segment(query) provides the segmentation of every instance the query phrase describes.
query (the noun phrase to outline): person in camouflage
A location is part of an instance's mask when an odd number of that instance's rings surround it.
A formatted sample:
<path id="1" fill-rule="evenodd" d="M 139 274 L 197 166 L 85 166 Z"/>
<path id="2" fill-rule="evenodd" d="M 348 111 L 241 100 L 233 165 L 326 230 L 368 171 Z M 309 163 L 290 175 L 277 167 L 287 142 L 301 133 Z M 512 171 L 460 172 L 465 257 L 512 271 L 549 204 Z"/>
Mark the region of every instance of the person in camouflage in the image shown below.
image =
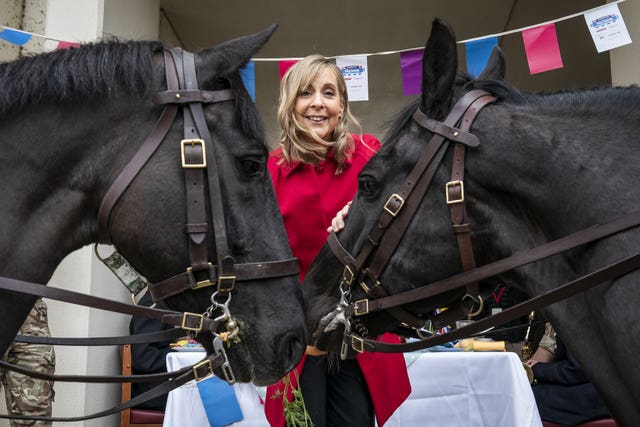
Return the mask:
<path id="1" fill-rule="evenodd" d="M 53 381 L 48 381 L 33 379 L 27 376 L 10 371 L 0 369 L 0 379 L 5 391 L 5 397 L 9 413 L 13 415 L 23 415 L 52 416 L 52 404 L 54 396 Z M 55 370 L 55 353 L 52 345 L 35 344 L 14 342 L 10 346 L 3 359 L 12 364 L 18 364 L 28 369 L 48 374 L 53 374 Z M 42 299 L 38 299 L 18 333 L 19 335 L 50 336 L 46 304 Z M 51 422 L 26 420 L 10 420 L 11 427 L 26 426 L 42 427 L 51 426 Z"/>

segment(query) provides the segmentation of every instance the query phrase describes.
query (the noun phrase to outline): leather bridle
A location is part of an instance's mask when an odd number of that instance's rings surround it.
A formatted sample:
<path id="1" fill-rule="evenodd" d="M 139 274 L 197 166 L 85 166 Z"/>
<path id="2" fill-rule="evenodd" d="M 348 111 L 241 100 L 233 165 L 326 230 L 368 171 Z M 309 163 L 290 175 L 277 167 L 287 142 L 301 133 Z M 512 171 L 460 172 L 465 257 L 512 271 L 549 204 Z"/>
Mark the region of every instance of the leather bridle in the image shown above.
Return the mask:
<path id="1" fill-rule="evenodd" d="M 149 317 L 177 327 L 163 332 L 130 336 L 89 338 L 16 337 L 16 341 L 60 345 L 121 345 L 127 343 L 145 343 L 183 336 L 185 331 L 196 333 L 204 331 L 212 333 L 214 352 L 192 367 L 165 374 L 121 376 L 60 376 L 43 374 L 0 361 L 0 367 L 37 378 L 54 381 L 91 382 L 144 382 L 171 379 L 159 386 L 111 409 L 83 417 L 45 417 L 0 415 L 1 418 L 59 421 L 77 421 L 106 416 L 140 404 L 163 394 L 193 379 L 201 379 L 212 374 L 219 367 L 228 383 L 234 384 L 235 377 L 228 360 L 223 342 L 234 337 L 239 331 L 238 323 L 232 318 L 229 308 L 231 293 L 238 282 L 298 275 L 299 266 L 296 258 L 274 261 L 236 263 L 229 251 L 220 183 L 214 147 L 204 114 L 203 104 L 233 101 L 236 95 L 232 89 L 205 91 L 198 88 L 194 54 L 178 48 L 163 52 L 167 89 L 152 96 L 154 103 L 165 106 L 152 131 L 106 192 L 99 209 L 98 226 L 101 243 L 111 243 L 109 224 L 111 213 L 115 205 L 166 137 L 176 118 L 179 109 L 183 111 L 184 137 L 180 143 L 182 167 L 184 171 L 187 208 L 186 232 L 189 244 L 190 264 L 185 272 L 148 286 L 155 302 L 184 292 L 214 286 L 211 304 L 204 314 L 157 309 L 132 305 L 62 289 L 0 276 L 0 289 L 35 296 L 39 296 L 120 313 Z M 207 235 L 212 232 L 214 236 L 217 262 L 213 263 L 208 258 Z M 211 227 L 208 222 L 205 204 L 208 197 L 211 216 Z M 223 333 L 217 333 L 222 325 Z M 214 318 L 216 312 L 222 313 Z"/>
<path id="2" fill-rule="evenodd" d="M 236 282 L 296 275 L 299 269 L 296 257 L 280 261 L 268 261 L 237 264 L 229 252 L 223 205 L 214 147 L 204 115 L 203 105 L 234 100 L 234 92 L 230 89 L 211 91 L 199 90 L 196 76 L 195 55 L 177 48 L 164 52 L 167 87 L 166 91 L 155 94 L 153 102 L 166 106 L 155 128 L 129 163 L 123 170 L 106 193 L 100 207 L 98 218 L 101 242 L 110 242 L 109 229 L 109 218 L 113 208 L 126 189 L 161 143 L 174 121 L 178 108 L 182 108 L 184 123 L 184 139 L 180 142 L 182 166 L 185 174 L 185 190 L 187 202 L 187 221 L 185 229 L 188 236 L 190 259 L 190 265 L 185 272 L 148 287 L 155 302 L 182 292 L 216 285 L 216 293 L 228 295 L 234 288 Z M 214 236 L 217 260 L 215 264 L 208 260 L 207 235 L 212 232 Z M 206 207 L 207 195 L 211 214 L 211 229 L 207 220 Z"/>
<path id="3" fill-rule="evenodd" d="M 336 308 L 321 319 L 325 332 L 330 332 L 341 325 L 345 328 L 341 352 L 342 359 L 365 351 L 395 352 L 414 351 L 468 336 L 526 315 L 531 311 L 569 297 L 605 281 L 640 268 L 640 253 L 632 256 L 497 314 L 445 334 L 425 337 L 425 330 L 452 324 L 454 320 L 474 317 L 482 312 L 483 302 L 479 290 L 479 281 L 523 265 L 636 226 L 640 223 L 640 211 L 598 227 L 593 227 L 520 254 L 477 268 L 470 236 L 471 227 L 466 217 L 464 187 L 465 146 L 474 147 L 479 145 L 478 137 L 468 132 L 475 118 L 482 108 L 496 99 L 484 90 L 472 90 L 461 97 L 443 122 L 430 119 L 418 108 L 412 117 L 416 123 L 434 134 L 398 192 L 389 197 L 373 229 L 367 237 L 358 255 L 354 257 L 342 246 L 335 233 L 331 233 L 328 240 L 329 247 L 344 266 L 340 284 L 341 299 Z M 456 236 L 463 273 L 453 277 L 393 295 L 385 290 L 380 278 L 415 214 L 451 142 L 454 146 L 450 181 L 445 184 L 446 202 L 449 206 L 453 230 Z M 409 328 L 421 341 L 404 344 L 389 344 L 367 338 L 368 331 L 357 317 L 384 310 L 401 322 L 402 328 Z M 461 288 L 467 288 L 464 297 L 441 313 L 419 317 L 402 307 L 406 305 Z M 368 297 L 352 303 L 351 290 L 353 283 L 358 283 Z"/>

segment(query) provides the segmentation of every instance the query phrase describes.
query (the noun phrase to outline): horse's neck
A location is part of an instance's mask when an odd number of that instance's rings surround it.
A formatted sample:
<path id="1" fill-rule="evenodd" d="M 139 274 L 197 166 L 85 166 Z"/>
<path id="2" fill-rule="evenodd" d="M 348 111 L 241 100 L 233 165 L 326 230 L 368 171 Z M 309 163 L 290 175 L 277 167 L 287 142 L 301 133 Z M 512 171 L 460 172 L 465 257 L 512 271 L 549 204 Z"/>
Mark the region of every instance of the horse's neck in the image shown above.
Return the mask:
<path id="1" fill-rule="evenodd" d="M 117 129 L 115 116 L 108 114 L 109 108 L 82 111 L 76 109 L 62 114 L 60 110 L 43 107 L 16 115 L 2 124 L 0 135 L 0 186 L 5 202 L 0 205 L 0 255 L 1 263 L 0 274 L 27 280 L 46 281 L 62 258 L 72 251 L 91 242 L 91 236 L 95 234 L 95 217 L 98 202 L 96 194 L 101 194 L 104 176 L 111 176 L 114 165 L 108 163 L 111 151 L 116 149 L 108 143 L 113 136 L 108 129 L 112 126 Z"/>
<path id="2" fill-rule="evenodd" d="M 618 192 L 615 187 L 616 177 L 635 175 L 627 165 L 611 161 L 610 141 L 603 135 L 600 139 L 593 132 L 595 117 L 556 117 L 528 114 L 524 111 L 513 112 L 506 109 L 496 108 L 485 112 L 485 119 L 479 122 L 474 131 L 480 138 L 482 146 L 478 149 L 468 149 L 465 191 L 470 200 L 470 222 L 481 221 L 480 227 L 488 233 L 485 255 L 498 253 L 505 256 L 526 250 L 577 231 L 614 218 L 632 210 L 631 198 L 622 202 L 623 208 L 604 202 Z M 554 286 L 546 282 L 553 278 L 555 282 L 572 274 L 571 261 L 563 257 L 561 261 L 543 261 L 525 269 L 526 273 L 511 273 L 519 275 L 518 280 L 524 275 L 543 286 Z"/>

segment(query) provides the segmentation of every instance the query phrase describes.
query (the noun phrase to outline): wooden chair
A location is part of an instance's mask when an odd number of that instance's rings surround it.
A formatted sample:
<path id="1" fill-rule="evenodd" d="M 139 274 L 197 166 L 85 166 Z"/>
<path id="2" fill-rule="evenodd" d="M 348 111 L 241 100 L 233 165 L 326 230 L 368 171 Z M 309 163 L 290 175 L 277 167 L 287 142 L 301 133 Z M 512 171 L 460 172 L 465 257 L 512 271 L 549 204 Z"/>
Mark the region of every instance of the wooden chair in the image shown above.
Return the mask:
<path id="1" fill-rule="evenodd" d="M 151 410 L 132 408 L 134 409 L 127 409 L 121 412 L 121 427 L 162 427 L 164 416 L 164 412 Z M 128 343 L 121 348 L 122 358 L 122 375 L 132 375 L 132 365 L 131 346 Z M 122 403 L 131 399 L 131 383 L 122 383 Z"/>

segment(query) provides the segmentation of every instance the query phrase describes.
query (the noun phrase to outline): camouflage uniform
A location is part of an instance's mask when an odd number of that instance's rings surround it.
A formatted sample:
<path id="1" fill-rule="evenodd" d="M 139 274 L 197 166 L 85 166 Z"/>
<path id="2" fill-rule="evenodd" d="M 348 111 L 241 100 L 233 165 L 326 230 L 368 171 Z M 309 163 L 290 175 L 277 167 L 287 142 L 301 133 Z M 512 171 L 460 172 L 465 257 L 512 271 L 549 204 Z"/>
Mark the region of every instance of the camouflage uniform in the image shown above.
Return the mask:
<path id="1" fill-rule="evenodd" d="M 545 326 L 545 331 L 543 336 L 540 341 L 539 346 L 543 348 L 553 354 L 557 351 L 556 339 L 556 335 L 555 331 L 548 321 Z"/>
<path id="2" fill-rule="evenodd" d="M 4 388 L 7 407 L 10 414 L 25 415 L 51 416 L 52 410 L 52 402 L 54 397 L 53 382 L 34 379 L 24 375 L 0 369 L 0 379 Z M 53 346 L 45 345 L 13 342 L 10 346 L 4 358 L 7 362 L 20 365 L 28 369 L 50 374 L 54 374 L 55 366 L 55 355 Z M 22 335 L 45 336 L 50 336 L 47 317 L 47 305 L 42 299 L 38 299 L 18 333 Z M 11 426 L 35 426 L 40 427 L 51 426 L 51 422 L 24 420 L 10 420 Z"/>

